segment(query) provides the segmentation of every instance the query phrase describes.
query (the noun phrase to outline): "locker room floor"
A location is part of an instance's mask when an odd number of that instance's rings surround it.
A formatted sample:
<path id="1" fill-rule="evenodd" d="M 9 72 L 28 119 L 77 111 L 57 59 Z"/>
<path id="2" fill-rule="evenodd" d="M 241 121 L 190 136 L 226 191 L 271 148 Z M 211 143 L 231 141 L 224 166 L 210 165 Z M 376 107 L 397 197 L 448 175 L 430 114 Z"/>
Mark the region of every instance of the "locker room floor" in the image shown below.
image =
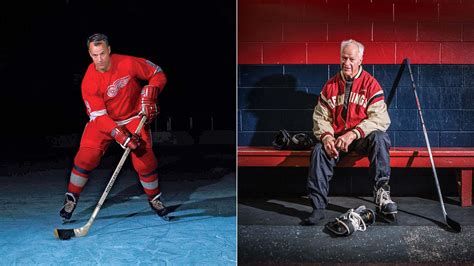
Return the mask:
<path id="1" fill-rule="evenodd" d="M 323 225 L 337 217 L 349 209 L 364 205 L 369 208 L 376 209 L 371 197 L 354 197 L 334 196 L 329 198 L 329 205 L 326 213 L 327 217 L 320 226 L 299 226 L 301 220 L 311 212 L 308 199 L 303 197 L 263 197 L 239 198 L 238 211 L 238 260 L 241 265 L 260 263 L 264 264 L 281 263 L 351 264 L 360 265 L 360 263 L 420 263 L 430 265 L 434 263 L 444 264 L 464 264 L 471 265 L 474 260 L 474 240 L 474 207 L 460 207 L 456 198 L 447 198 L 445 204 L 448 216 L 461 224 L 463 232 L 457 234 L 449 231 L 445 228 L 440 206 L 436 198 L 404 197 L 392 197 L 398 204 L 399 212 L 396 224 L 390 224 L 378 218 L 375 224 L 368 227 L 364 232 L 358 231 L 347 237 L 334 237 L 325 230 Z"/>

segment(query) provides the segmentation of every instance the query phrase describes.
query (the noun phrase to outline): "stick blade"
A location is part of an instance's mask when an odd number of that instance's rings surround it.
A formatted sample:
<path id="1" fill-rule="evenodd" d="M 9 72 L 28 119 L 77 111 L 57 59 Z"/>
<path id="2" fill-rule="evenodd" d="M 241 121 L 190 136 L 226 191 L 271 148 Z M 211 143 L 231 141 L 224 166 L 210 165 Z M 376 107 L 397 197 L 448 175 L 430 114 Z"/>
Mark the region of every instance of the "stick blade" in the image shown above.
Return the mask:
<path id="1" fill-rule="evenodd" d="M 449 227 L 455 231 L 453 232 L 459 233 L 463 230 L 462 229 L 459 223 L 453 220 L 448 216 L 446 216 L 446 221 Z"/>
<path id="2" fill-rule="evenodd" d="M 57 239 L 64 240 L 68 240 L 75 236 L 74 229 L 54 229 L 54 234 Z"/>

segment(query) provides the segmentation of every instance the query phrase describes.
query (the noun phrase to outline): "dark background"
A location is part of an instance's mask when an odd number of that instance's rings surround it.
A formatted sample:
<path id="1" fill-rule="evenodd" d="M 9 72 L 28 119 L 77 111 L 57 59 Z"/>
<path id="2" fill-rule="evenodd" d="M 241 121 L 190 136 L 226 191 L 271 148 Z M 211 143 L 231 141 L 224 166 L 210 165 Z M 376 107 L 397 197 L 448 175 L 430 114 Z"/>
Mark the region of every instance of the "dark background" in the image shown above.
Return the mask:
<path id="1" fill-rule="evenodd" d="M 40 149 L 49 146 L 45 138 L 58 135 L 81 134 L 88 119 L 81 95 L 80 85 L 86 69 L 92 61 L 87 52 L 86 40 L 92 33 L 101 32 L 108 36 L 113 53 L 127 54 L 148 59 L 162 67 L 168 78 L 168 83 L 160 98 L 161 114 L 157 130 L 163 130 L 166 117 L 173 117 L 174 130 L 186 130 L 188 125 L 181 121 L 188 121 L 191 116 L 197 121 L 214 118 L 214 129 L 219 130 L 235 130 L 235 95 L 236 79 L 235 1 L 202 1 L 198 2 L 164 1 L 88 1 L 70 0 L 43 3 L 9 2 L 7 6 L 2 6 L 0 10 L 2 40 L 0 48 L 0 61 L 2 128 L 0 137 L 5 146 L 4 154 L 23 154 L 34 148 Z M 194 122 L 195 128 L 200 126 L 199 122 Z"/>

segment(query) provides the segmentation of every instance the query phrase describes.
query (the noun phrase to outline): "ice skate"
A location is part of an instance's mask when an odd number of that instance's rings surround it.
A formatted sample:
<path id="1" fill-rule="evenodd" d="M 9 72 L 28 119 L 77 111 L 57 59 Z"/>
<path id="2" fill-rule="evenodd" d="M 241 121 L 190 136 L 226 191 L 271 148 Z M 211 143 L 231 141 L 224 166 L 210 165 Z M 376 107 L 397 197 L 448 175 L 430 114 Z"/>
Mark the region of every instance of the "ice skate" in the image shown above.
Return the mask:
<path id="1" fill-rule="evenodd" d="M 381 214 L 381 217 L 385 220 L 389 222 L 397 222 L 396 215 L 398 211 L 397 210 L 397 206 L 395 202 L 391 200 L 390 195 L 390 186 L 386 184 L 378 188 L 374 187 L 374 200 L 376 205 L 376 209 L 377 213 Z"/>
<path id="2" fill-rule="evenodd" d="M 74 196 L 74 194 L 67 192 L 65 195 L 64 205 L 62 209 L 60 211 L 60 216 L 62 217 L 63 221 L 64 222 L 65 222 L 69 221 L 76 207 L 77 201 L 76 196 Z"/>
<path id="3" fill-rule="evenodd" d="M 337 236 L 348 236 L 357 231 L 365 231 L 368 225 L 372 225 L 375 221 L 375 214 L 373 210 L 369 209 L 363 205 L 355 209 L 350 209 L 345 213 L 341 215 L 333 221 L 329 222 L 324 227 Z"/>
<path id="4" fill-rule="evenodd" d="M 163 203 L 160 198 L 161 194 L 162 193 L 160 193 L 152 199 L 149 203 L 151 207 L 157 214 L 159 216 L 164 220 L 169 221 L 170 219 L 170 217 L 166 214 L 168 214 L 168 210 L 167 209 Z"/>

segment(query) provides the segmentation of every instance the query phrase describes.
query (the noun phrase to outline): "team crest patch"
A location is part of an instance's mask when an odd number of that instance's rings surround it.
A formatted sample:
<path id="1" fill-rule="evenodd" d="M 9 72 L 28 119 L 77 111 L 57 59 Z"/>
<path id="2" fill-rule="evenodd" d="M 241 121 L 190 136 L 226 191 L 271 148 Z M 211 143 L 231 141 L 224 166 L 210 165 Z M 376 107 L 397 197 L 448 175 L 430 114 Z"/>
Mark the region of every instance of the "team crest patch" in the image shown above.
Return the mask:
<path id="1" fill-rule="evenodd" d="M 114 81 L 112 85 L 108 86 L 107 91 L 107 96 L 111 97 L 115 97 L 119 91 L 121 89 L 127 85 L 130 79 L 130 76 L 125 76 Z"/>

